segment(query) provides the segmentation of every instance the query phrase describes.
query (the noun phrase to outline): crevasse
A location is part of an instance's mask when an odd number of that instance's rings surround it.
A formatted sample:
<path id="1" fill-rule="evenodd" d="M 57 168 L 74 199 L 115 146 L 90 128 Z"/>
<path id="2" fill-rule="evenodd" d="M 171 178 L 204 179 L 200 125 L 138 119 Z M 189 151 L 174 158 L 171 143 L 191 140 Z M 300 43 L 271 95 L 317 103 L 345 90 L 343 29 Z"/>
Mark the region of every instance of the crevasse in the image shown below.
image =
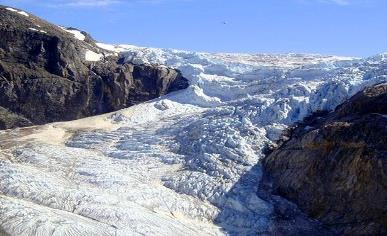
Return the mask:
<path id="1" fill-rule="evenodd" d="M 384 54 L 365 59 L 328 56 L 295 54 L 272 55 L 268 54 L 220 54 L 198 53 L 167 49 L 144 48 L 126 45 L 115 46 L 109 45 L 109 50 L 121 53 L 125 60 L 135 63 L 161 64 L 179 69 L 191 82 L 188 89 L 170 94 L 155 100 L 113 113 L 71 122 L 57 123 L 33 128 L 4 131 L 0 133 L 1 146 L 0 161 L 0 229 L 12 235 L 207 235 L 240 234 L 253 235 L 273 230 L 273 206 L 257 195 L 261 173 L 260 160 L 267 145 L 278 139 L 284 129 L 317 110 L 331 110 L 364 87 L 387 80 L 387 63 Z"/>

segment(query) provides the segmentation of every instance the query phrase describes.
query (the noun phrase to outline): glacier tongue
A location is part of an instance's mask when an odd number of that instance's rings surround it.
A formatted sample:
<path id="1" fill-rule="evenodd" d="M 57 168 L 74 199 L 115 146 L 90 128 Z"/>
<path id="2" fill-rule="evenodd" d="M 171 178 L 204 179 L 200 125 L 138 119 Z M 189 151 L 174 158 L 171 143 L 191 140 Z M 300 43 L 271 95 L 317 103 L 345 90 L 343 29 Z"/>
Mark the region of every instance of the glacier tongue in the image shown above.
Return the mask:
<path id="1" fill-rule="evenodd" d="M 265 201 L 257 195 L 261 173 L 260 160 L 267 145 L 278 139 L 284 129 L 317 110 L 331 110 L 350 96 L 366 86 L 387 80 L 386 74 L 387 63 L 382 55 L 367 59 L 292 54 L 276 55 L 220 54 L 198 53 L 166 49 L 143 48 L 126 45 L 111 47 L 123 55 L 126 61 L 166 65 L 179 69 L 191 84 L 188 89 L 170 94 L 158 99 L 110 114 L 69 122 L 0 132 L 0 229 L 12 235 L 205 235 L 239 234 L 252 235 L 271 232 L 277 227 L 272 203 Z M 290 228 L 307 228 L 314 225 L 298 220 L 288 224 Z"/>

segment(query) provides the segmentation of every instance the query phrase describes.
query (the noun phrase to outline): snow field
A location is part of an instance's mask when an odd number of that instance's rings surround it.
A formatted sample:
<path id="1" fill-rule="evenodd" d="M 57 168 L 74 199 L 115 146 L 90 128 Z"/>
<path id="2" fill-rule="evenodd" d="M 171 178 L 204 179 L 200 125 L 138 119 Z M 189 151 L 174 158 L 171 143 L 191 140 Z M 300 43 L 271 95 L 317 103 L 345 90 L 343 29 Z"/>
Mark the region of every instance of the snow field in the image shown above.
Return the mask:
<path id="1" fill-rule="evenodd" d="M 383 54 L 367 59 L 294 54 L 275 55 L 221 54 L 198 53 L 167 49 L 144 48 L 127 45 L 116 46 L 100 44 L 105 49 L 120 53 L 128 62 L 164 65 L 179 69 L 190 82 L 190 88 L 154 100 L 113 113 L 71 122 L 51 124 L 33 129 L 26 135 L 22 129 L 0 132 L 0 141 L 4 143 L 0 157 L 0 229 L 12 235 L 224 235 L 270 233 L 275 227 L 273 205 L 260 198 L 257 193 L 262 172 L 260 164 L 264 148 L 279 138 L 283 130 L 316 110 L 331 110 L 351 96 L 366 86 L 387 81 L 387 62 Z M 49 142 L 48 130 L 61 132 L 61 138 Z M 288 220 L 292 227 L 299 227 L 298 221 Z"/>

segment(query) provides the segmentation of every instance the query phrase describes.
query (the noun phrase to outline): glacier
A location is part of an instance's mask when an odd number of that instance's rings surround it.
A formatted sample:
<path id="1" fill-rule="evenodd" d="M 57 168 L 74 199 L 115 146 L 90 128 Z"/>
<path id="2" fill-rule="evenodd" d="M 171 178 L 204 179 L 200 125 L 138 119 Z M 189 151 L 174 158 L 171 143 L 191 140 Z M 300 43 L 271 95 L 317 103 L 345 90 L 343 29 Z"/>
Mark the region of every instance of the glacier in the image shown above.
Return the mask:
<path id="1" fill-rule="evenodd" d="M 169 49 L 146 48 L 129 45 L 98 45 L 122 56 L 123 60 L 137 64 L 156 64 L 177 68 L 190 82 L 190 86 L 185 90 L 172 93 L 148 102 L 115 112 L 74 121 L 55 123 L 39 126 L 0 131 L 0 234 L 20 235 L 252 235 L 272 233 L 279 224 L 275 217 L 273 202 L 267 201 L 258 194 L 262 169 L 260 163 L 266 147 L 275 144 L 284 130 L 316 111 L 325 110 L 330 111 L 354 94 L 367 86 L 387 81 L 387 53 L 368 58 L 357 58 L 300 54 L 254 54 L 200 53 Z M 302 216 L 281 223 L 289 227 L 313 227 L 314 222 Z"/>

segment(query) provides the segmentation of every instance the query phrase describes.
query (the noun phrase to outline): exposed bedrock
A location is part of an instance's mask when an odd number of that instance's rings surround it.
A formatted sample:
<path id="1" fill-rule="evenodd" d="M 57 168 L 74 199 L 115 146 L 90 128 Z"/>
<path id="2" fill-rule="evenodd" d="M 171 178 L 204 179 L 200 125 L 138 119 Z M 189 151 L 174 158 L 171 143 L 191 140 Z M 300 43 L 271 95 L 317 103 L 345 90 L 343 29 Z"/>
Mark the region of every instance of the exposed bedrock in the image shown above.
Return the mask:
<path id="1" fill-rule="evenodd" d="M 340 106 L 333 112 L 326 114 L 316 114 L 308 118 L 291 132 L 290 139 L 264 159 L 265 174 L 264 183 L 274 194 L 282 196 L 296 203 L 302 210 L 328 227 L 341 234 L 387 234 L 387 84 L 379 84 L 362 91 Z"/>
<path id="2" fill-rule="evenodd" d="M 117 54 L 102 49 L 96 46 L 95 42 L 86 32 L 79 32 L 82 37 L 77 36 L 67 30 L 75 30 L 62 28 L 30 15 L 20 14 L 17 10 L 11 11 L 0 5 L 0 129 L 76 119 L 113 111 L 146 101 L 176 90 L 183 89 L 188 86 L 188 82 L 179 71 L 166 67 L 151 65 L 136 65 L 128 63 L 121 63 Z"/>

